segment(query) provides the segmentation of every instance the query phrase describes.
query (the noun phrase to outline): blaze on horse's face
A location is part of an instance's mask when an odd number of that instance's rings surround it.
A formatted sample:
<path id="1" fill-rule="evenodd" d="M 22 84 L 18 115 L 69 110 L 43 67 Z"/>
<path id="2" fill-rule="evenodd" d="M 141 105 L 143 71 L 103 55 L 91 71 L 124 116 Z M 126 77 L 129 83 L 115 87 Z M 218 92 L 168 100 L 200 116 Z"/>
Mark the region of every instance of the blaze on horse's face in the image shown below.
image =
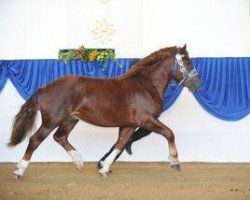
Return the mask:
<path id="1" fill-rule="evenodd" d="M 176 73 L 175 79 L 181 84 L 185 87 L 186 87 L 193 93 L 197 92 L 200 86 L 200 80 L 198 76 L 198 74 L 195 68 L 192 64 L 191 59 L 190 59 L 187 51 L 186 50 L 186 44 L 185 46 L 179 49 L 180 54 L 177 56 L 176 57 L 176 62 L 178 66 L 178 69 Z M 178 59 L 182 59 L 181 60 L 179 64 Z M 183 66 L 180 66 L 181 63 L 183 63 Z"/>

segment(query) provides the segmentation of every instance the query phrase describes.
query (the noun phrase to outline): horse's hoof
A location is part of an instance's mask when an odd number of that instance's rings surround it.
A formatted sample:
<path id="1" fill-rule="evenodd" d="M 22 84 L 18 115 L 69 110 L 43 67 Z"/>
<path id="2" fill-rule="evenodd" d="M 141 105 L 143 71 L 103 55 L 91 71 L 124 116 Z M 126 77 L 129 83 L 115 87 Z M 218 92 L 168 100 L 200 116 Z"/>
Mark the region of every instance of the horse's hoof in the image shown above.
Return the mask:
<path id="1" fill-rule="evenodd" d="M 14 178 L 17 180 L 20 180 L 21 179 L 21 175 L 14 174 Z"/>
<path id="2" fill-rule="evenodd" d="M 102 177 L 107 178 L 111 175 L 110 174 L 109 172 L 103 172 L 99 171 L 99 173 Z"/>
<path id="3" fill-rule="evenodd" d="M 97 163 L 97 167 L 96 165 L 98 171 L 100 171 L 102 168 L 103 167 L 101 163 L 102 160 L 101 160 Z M 109 170 L 109 174 L 112 173 L 112 170 Z"/>
<path id="4" fill-rule="evenodd" d="M 132 155 L 132 153 L 131 144 L 128 144 L 125 149 L 128 154 L 131 155 Z"/>
<path id="5" fill-rule="evenodd" d="M 78 163 L 74 163 L 76 167 L 80 170 L 82 170 L 84 165 L 83 162 L 76 162 Z"/>
<path id="6" fill-rule="evenodd" d="M 21 179 L 21 178 L 23 175 L 22 171 L 21 173 L 20 170 L 21 169 L 17 169 L 13 171 L 13 173 L 16 180 L 17 178 L 17 180 Z"/>
<path id="7" fill-rule="evenodd" d="M 19 170 L 15 170 L 13 173 L 16 180 L 20 180 L 22 176 L 18 171 Z"/>
<path id="8" fill-rule="evenodd" d="M 174 165 L 170 165 L 172 169 L 176 170 L 177 171 L 181 171 L 181 169 L 180 164 L 172 164 Z"/>
<path id="9" fill-rule="evenodd" d="M 70 154 L 72 161 L 76 167 L 80 170 L 82 170 L 82 169 L 84 165 L 84 163 L 81 157 L 81 154 L 77 151 L 75 150 L 71 150 L 67 152 Z"/>

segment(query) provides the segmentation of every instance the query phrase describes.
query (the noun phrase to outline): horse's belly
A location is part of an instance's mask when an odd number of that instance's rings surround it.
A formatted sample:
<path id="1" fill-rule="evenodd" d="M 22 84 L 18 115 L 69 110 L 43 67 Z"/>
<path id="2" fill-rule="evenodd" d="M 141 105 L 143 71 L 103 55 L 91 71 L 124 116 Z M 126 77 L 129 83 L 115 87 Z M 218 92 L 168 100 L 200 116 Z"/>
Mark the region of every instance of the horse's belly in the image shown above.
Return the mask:
<path id="1" fill-rule="evenodd" d="M 94 125 L 106 127 L 115 127 L 123 125 L 125 120 L 125 113 L 122 113 L 122 111 L 118 109 L 110 108 L 112 107 L 106 108 L 104 107 L 100 108 L 96 107 L 94 108 L 90 108 L 82 107 L 82 108 L 77 110 L 74 114 L 79 118 L 84 121 L 90 123 Z"/>

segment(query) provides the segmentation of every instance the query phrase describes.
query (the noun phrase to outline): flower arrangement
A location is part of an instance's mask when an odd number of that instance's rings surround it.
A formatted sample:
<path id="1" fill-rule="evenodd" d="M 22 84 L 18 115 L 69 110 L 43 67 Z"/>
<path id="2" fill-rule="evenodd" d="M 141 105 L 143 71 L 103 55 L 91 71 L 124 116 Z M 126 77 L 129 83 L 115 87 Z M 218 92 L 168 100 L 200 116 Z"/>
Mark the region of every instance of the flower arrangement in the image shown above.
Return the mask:
<path id="1" fill-rule="evenodd" d="M 65 49 L 59 50 L 58 58 L 62 60 L 66 63 L 67 63 L 71 60 L 78 59 L 84 61 L 84 62 L 89 61 L 98 61 L 102 62 L 106 61 L 110 59 L 114 60 L 115 58 L 115 50 L 113 49 L 96 49 L 88 48 L 88 49 L 83 46 L 81 46 L 77 49 Z"/>

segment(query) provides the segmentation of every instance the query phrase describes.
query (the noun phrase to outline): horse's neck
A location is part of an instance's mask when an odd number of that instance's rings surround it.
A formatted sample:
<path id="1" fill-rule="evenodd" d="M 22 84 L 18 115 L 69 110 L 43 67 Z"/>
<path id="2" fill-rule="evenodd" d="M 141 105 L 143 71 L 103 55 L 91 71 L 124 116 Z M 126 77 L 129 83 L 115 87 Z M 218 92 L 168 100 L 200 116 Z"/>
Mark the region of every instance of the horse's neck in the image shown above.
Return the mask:
<path id="1" fill-rule="evenodd" d="M 173 65 L 173 62 L 175 62 L 171 59 L 168 60 L 163 62 L 157 66 L 150 66 L 144 69 L 141 73 L 141 81 L 143 85 L 156 95 L 157 95 L 161 98 L 163 98 L 163 97 L 165 90 L 167 87 L 171 77 L 171 67 L 169 66 Z"/>

